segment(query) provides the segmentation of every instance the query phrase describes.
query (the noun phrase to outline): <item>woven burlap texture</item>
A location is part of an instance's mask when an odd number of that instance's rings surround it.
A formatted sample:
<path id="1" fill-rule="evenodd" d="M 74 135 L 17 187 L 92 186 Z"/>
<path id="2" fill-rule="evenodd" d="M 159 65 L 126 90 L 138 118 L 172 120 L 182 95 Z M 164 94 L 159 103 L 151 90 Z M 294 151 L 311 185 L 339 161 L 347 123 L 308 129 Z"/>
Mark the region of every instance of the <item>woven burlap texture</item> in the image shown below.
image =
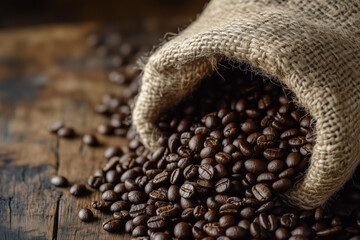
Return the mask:
<path id="1" fill-rule="evenodd" d="M 145 146 L 154 150 L 157 138 L 163 134 L 155 127 L 154 123 L 162 112 L 176 105 L 206 76 L 211 73 L 218 62 L 224 58 L 235 59 L 261 69 L 265 73 L 278 79 L 296 94 L 298 103 L 308 111 L 316 120 L 316 141 L 308 170 L 304 178 L 285 194 L 285 199 L 289 204 L 305 209 L 310 209 L 324 204 L 352 175 L 360 159 L 360 8 L 359 1 L 333 0 L 276 0 L 242 0 L 213 0 L 207 6 L 197 20 L 175 37 L 155 51 L 149 58 L 143 70 L 141 89 L 136 102 L 132 117 L 134 126 Z"/>

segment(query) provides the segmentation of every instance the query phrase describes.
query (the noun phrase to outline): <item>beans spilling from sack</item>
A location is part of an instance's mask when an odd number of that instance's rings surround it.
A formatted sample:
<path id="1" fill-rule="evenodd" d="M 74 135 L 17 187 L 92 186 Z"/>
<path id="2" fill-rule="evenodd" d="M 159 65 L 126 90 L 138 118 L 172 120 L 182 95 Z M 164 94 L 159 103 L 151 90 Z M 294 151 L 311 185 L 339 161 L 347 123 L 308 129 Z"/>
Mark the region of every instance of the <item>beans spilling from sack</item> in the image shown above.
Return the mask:
<path id="1" fill-rule="evenodd" d="M 127 85 L 122 95 L 105 95 L 101 104 L 96 106 L 96 111 L 110 116 L 109 122 L 98 127 L 100 133 L 127 137 L 130 143 L 126 146 L 108 148 L 104 155 L 109 161 L 103 168 L 96 171 L 88 180 L 89 186 L 102 192 L 102 197 L 79 212 L 79 218 L 84 221 L 93 221 L 93 212 L 102 211 L 111 212 L 113 216 L 102 223 L 103 229 L 109 232 L 128 233 L 135 239 L 216 239 L 220 240 L 233 239 L 360 239 L 360 183 L 356 177 L 346 185 L 338 196 L 327 208 L 320 207 L 311 211 L 302 211 L 286 206 L 281 200 L 281 195 L 302 179 L 309 163 L 315 138 L 312 117 L 294 104 L 292 93 L 264 77 L 233 67 L 227 63 L 222 63 L 216 73 L 204 80 L 195 92 L 175 109 L 171 109 L 160 117 L 157 124 L 168 136 L 158 140 L 159 148 L 153 153 L 143 147 L 133 129 L 129 129 L 131 109 L 139 84 L 135 74 L 116 73 L 124 77 L 123 81 L 114 81 L 115 73 L 109 75 L 113 82 Z M 84 142 L 94 146 L 97 141 L 95 136 L 85 135 Z M 84 186 L 71 187 L 73 195 L 83 191 Z M 53 181 L 59 186 L 67 180 L 58 178 Z M 57 133 L 64 136 L 63 130 Z M 99 48 L 107 47 L 103 44 Z"/>

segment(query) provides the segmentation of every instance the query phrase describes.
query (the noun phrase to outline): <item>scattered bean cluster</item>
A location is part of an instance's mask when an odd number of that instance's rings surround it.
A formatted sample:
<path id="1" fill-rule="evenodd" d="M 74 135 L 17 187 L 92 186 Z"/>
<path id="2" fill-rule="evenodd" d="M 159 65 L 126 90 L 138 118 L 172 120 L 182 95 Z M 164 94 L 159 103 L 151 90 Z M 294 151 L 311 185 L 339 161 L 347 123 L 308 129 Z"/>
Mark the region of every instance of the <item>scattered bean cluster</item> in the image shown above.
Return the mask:
<path id="1" fill-rule="evenodd" d="M 234 68 L 228 63 L 219 64 L 218 73 L 206 78 L 192 95 L 177 107 L 163 114 L 157 122 L 158 127 L 169 135 L 158 140 L 159 148 L 153 153 L 143 147 L 134 131 L 130 127 L 130 110 L 139 85 L 138 80 L 129 81 L 123 96 L 105 95 L 102 103 L 95 107 L 98 112 L 111 116 L 110 123 L 99 126 L 98 131 L 103 134 L 111 134 L 128 137 L 129 142 L 128 146 L 107 148 L 104 155 L 109 160 L 103 168 L 96 171 L 88 180 L 89 186 L 102 192 L 102 198 L 91 203 L 91 207 L 100 211 L 112 212 L 113 217 L 103 222 L 103 229 L 110 232 L 127 232 L 135 239 L 202 239 L 206 240 L 247 239 L 288 239 L 292 240 L 309 239 L 360 239 L 360 184 L 356 177 L 344 187 L 338 198 L 331 203 L 329 208 L 319 208 L 309 211 L 302 211 L 286 206 L 281 200 L 279 195 L 292 187 L 295 182 L 302 179 L 309 163 L 315 138 L 313 132 L 314 120 L 301 109 L 297 108 L 291 100 L 292 94 L 264 77 Z M 91 221 L 94 215 L 90 209 L 82 209 L 79 213 L 79 218 L 84 221 Z M 73 188 L 72 193 L 76 196 L 77 191 Z"/>

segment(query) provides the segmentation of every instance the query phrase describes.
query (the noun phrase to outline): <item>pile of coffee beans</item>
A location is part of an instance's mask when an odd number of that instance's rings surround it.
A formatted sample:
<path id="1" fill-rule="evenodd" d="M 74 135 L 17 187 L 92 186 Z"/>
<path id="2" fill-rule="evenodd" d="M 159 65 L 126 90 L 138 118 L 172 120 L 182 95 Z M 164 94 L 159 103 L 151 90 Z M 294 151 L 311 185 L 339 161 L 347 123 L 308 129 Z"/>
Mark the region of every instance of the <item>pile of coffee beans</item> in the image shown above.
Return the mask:
<path id="1" fill-rule="evenodd" d="M 302 211 L 285 205 L 281 200 L 280 194 L 291 188 L 295 182 L 302 179 L 309 163 L 315 138 L 313 129 L 314 121 L 311 116 L 296 106 L 292 100 L 294 95 L 264 77 L 240 70 L 242 66 L 234 68 L 229 63 L 221 63 L 217 73 L 205 79 L 194 93 L 177 107 L 162 114 L 157 123 L 158 127 L 168 135 L 158 140 L 159 148 L 153 152 L 146 149 L 130 126 L 130 111 L 139 85 L 138 80 L 122 82 L 128 84 L 123 95 L 105 95 L 101 104 L 97 105 L 96 111 L 110 116 L 110 124 L 99 125 L 98 131 L 103 134 L 126 136 L 130 143 L 126 146 L 108 148 L 104 154 L 108 161 L 106 165 L 88 178 L 88 186 L 102 192 L 101 198 L 88 205 L 96 211 L 111 212 L 113 216 L 102 223 L 103 229 L 108 232 L 129 233 L 135 239 L 202 239 L 206 240 L 249 239 L 288 239 L 292 240 L 309 239 L 360 239 L 360 182 L 356 176 L 360 176 L 359 170 L 355 175 L 353 180 L 345 185 L 338 197 L 326 208 L 319 207 L 313 210 Z M 94 215 L 90 209 L 80 209 L 79 218 L 83 221 L 91 221 Z M 72 189 L 75 196 L 77 190 Z"/>

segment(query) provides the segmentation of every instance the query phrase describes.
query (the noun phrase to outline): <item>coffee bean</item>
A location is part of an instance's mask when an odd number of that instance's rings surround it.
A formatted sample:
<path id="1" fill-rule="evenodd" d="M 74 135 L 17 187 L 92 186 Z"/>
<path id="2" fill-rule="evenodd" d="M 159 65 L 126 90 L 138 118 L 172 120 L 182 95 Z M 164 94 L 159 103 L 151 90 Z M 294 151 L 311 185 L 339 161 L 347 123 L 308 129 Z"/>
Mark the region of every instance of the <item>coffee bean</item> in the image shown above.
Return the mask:
<path id="1" fill-rule="evenodd" d="M 325 229 L 317 232 L 316 234 L 317 236 L 322 238 L 329 239 L 334 238 L 340 236 L 340 235 L 343 231 L 343 227 L 341 226 L 336 226 L 334 227 Z"/>
<path id="2" fill-rule="evenodd" d="M 245 219 L 253 219 L 255 216 L 255 212 L 253 208 L 249 207 L 247 207 L 243 208 L 240 212 L 240 216 Z"/>
<path id="3" fill-rule="evenodd" d="M 147 205 L 146 203 L 144 203 L 140 204 L 132 205 L 129 211 L 130 217 L 134 218 L 139 215 L 146 215 Z"/>
<path id="4" fill-rule="evenodd" d="M 128 198 L 130 202 L 134 204 L 138 204 L 143 203 L 147 201 L 147 198 L 145 194 L 143 194 L 143 192 L 136 190 L 132 191 L 131 190 L 128 194 Z"/>
<path id="5" fill-rule="evenodd" d="M 229 178 L 224 178 L 220 179 L 215 185 L 215 188 L 216 192 L 221 194 L 230 191 L 231 187 L 231 183 Z"/>
<path id="6" fill-rule="evenodd" d="M 57 134 L 59 136 L 65 138 L 70 138 L 75 137 L 75 131 L 70 127 L 62 127 L 58 129 Z"/>
<path id="7" fill-rule="evenodd" d="M 239 226 L 234 226 L 227 228 L 225 232 L 226 236 L 230 238 L 231 239 L 241 239 L 247 237 L 248 234 L 246 230 L 243 228 Z"/>
<path id="8" fill-rule="evenodd" d="M 114 191 L 112 190 L 109 190 L 105 191 L 102 195 L 102 199 L 105 201 L 113 201 L 113 202 L 118 200 L 119 199 L 119 195 Z"/>
<path id="9" fill-rule="evenodd" d="M 261 202 L 265 202 L 269 200 L 270 200 L 271 196 L 272 196 L 271 191 L 267 185 L 262 183 L 259 183 L 252 187 L 252 192 L 255 198 Z"/>
<path id="10" fill-rule="evenodd" d="M 204 141 L 205 140 L 203 136 L 201 135 L 197 135 L 193 136 L 190 140 L 188 144 L 190 149 L 194 151 L 200 151 L 202 149 Z"/>
<path id="11" fill-rule="evenodd" d="M 162 216 L 167 218 L 171 218 L 177 216 L 179 213 L 179 208 L 171 204 L 168 205 L 160 207 L 156 210 L 156 214 L 159 216 Z"/>
<path id="12" fill-rule="evenodd" d="M 120 148 L 116 147 L 110 147 L 106 149 L 104 153 L 105 158 L 109 159 L 115 156 L 120 156 L 122 152 Z"/>
<path id="13" fill-rule="evenodd" d="M 127 220 L 130 216 L 128 211 L 126 210 L 122 210 L 118 212 L 114 212 L 113 215 L 113 217 L 116 219 L 123 220 Z"/>
<path id="14" fill-rule="evenodd" d="M 231 155 L 227 153 L 223 152 L 220 152 L 215 154 L 215 159 L 219 164 L 223 164 L 225 165 L 230 163 L 232 159 Z"/>
<path id="15" fill-rule="evenodd" d="M 199 176 L 201 179 L 210 180 L 214 177 L 215 170 L 214 170 L 213 166 L 212 166 L 209 164 L 203 164 L 201 165 L 200 165 L 198 169 L 199 175 Z"/>
<path id="16" fill-rule="evenodd" d="M 258 174 L 266 171 L 267 167 L 267 163 L 265 161 L 258 159 L 249 159 L 245 161 L 244 164 L 246 170 L 252 173 L 254 173 Z"/>
<path id="17" fill-rule="evenodd" d="M 280 159 L 284 158 L 285 154 L 283 150 L 279 148 L 268 148 L 264 150 L 263 154 L 266 159 L 272 161 L 270 160 Z"/>
<path id="18" fill-rule="evenodd" d="M 98 143 L 97 139 L 94 135 L 88 134 L 87 134 L 83 136 L 83 143 L 90 146 L 96 146 Z"/>
<path id="19" fill-rule="evenodd" d="M 137 226 L 133 229 L 132 234 L 133 237 L 139 237 L 146 236 L 147 234 L 147 228 L 145 226 L 141 225 L 140 225 L 138 226 Z"/>
<path id="20" fill-rule="evenodd" d="M 224 233 L 218 222 L 213 222 L 215 223 L 208 223 L 203 226 L 203 229 L 205 233 L 212 237 L 218 237 L 222 235 L 223 233 L 224 235 Z"/>
<path id="21" fill-rule="evenodd" d="M 205 213 L 204 218 L 205 220 L 209 222 L 215 222 L 219 220 L 219 213 L 217 211 L 211 210 L 209 210 Z"/>
<path id="22" fill-rule="evenodd" d="M 178 133 L 175 133 L 171 135 L 168 140 L 168 146 L 171 153 L 176 153 L 178 148 L 181 144 L 180 141 L 180 137 Z"/>
<path id="23" fill-rule="evenodd" d="M 249 134 L 254 133 L 252 132 L 257 132 L 259 129 L 259 123 L 256 121 L 250 118 L 251 119 L 247 119 L 244 123 L 241 124 L 241 130 L 246 133 Z"/>
<path id="24" fill-rule="evenodd" d="M 206 212 L 206 211 L 205 207 L 201 205 L 197 205 L 194 209 L 193 211 L 193 215 L 196 219 L 200 219 L 203 218 Z"/>
<path id="25" fill-rule="evenodd" d="M 195 192 L 195 188 L 192 184 L 186 183 L 187 184 L 183 184 L 180 188 L 179 192 L 180 196 L 186 199 L 188 199 L 194 196 Z"/>
<path id="26" fill-rule="evenodd" d="M 84 184 L 75 184 L 69 189 L 71 190 L 69 190 L 72 195 L 77 196 L 77 197 L 82 195 L 86 192 L 86 188 Z"/>
<path id="27" fill-rule="evenodd" d="M 278 228 L 275 232 L 275 236 L 277 240 L 287 240 L 291 235 L 288 229 L 283 227 Z"/>
<path id="28" fill-rule="evenodd" d="M 105 184 L 101 184 L 99 188 L 100 193 L 101 192 L 104 192 L 108 190 L 112 190 L 114 189 L 114 185 L 111 183 L 103 183 Z"/>
<path id="29" fill-rule="evenodd" d="M 102 225 L 104 230 L 110 232 L 116 232 L 121 231 L 122 225 L 122 224 L 121 220 L 115 219 L 112 219 L 104 221 Z"/>
<path id="30" fill-rule="evenodd" d="M 94 218 L 92 211 L 90 209 L 84 208 L 79 211 L 78 216 L 79 217 L 81 221 L 88 222 L 92 221 Z"/>
<path id="31" fill-rule="evenodd" d="M 147 227 L 151 228 L 152 229 L 159 229 L 165 227 L 167 224 L 166 218 L 162 216 L 153 216 L 149 218 L 147 222 Z"/>
<path id="32" fill-rule="evenodd" d="M 277 180 L 277 176 L 275 174 L 267 172 L 259 174 L 257 178 L 257 182 L 262 183 L 271 183 L 276 180 Z"/>
<path id="33" fill-rule="evenodd" d="M 286 178 L 281 178 L 283 179 L 280 179 L 276 181 L 272 184 L 272 187 L 275 191 L 280 192 L 284 192 L 292 187 L 292 181 Z"/>
<path id="34" fill-rule="evenodd" d="M 269 162 L 267 166 L 267 170 L 272 173 L 278 173 L 284 170 L 286 166 L 287 165 L 283 162 L 285 161 L 277 160 L 273 160 Z"/>
<path id="35" fill-rule="evenodd" d="M 133 220 L 128 220 L 125 225 L 125 232 L 129 233 L 133 233 L 132 232 L 135 228 L 136 227 L 134 223 L 133 224 Z"/>
<path id="36" fill-rule="evenodd" d="M 105 211 L 109 210 L 111 205 L 112 205 L 112 202 L 109 201 L 105 201 L 102 200 L 98 201 L 93 201 L 91 204 L 93 208 L 98 210 Z"/>
<path id="37" fill-rule="evenodd" d="M 169 183 L 170 175 L 170 173 L 166 171 L 164 171 L 158 174 L 154 177 L 153 182 L 155 186 L 163 186 Z"/>
<path id="38" fill-rule="evenodd" d="M 192 236 L 191 226 L 188 223 L 184 222 L 180 222 L 176 224 L 174 228 L 173 233 L 176 238 L 182 239 L 191 238 Z"/>
<path id="39" fill-rule="evenodd" d="M 138 215 L 140 216 L 136 216 L 133 220 L 133 222 L 135 226 L 146 225 L 149 218 L 148 216 L 144 215 Z"/>
<path id="40" fill-rule="evenodd" d="M 167 233 L 161 232 L 157 232 L 153 234 L 152 237 L 153 240 L 170 240 L 172 239 L 170 235 Z"/>
<path id="41" fill-rule="evenodd" d="M 298 216 L 292 213 L 287 213 L 283 215 L 280 219 L 280 221 L 281 225 L 287 228 L 291 228 L 295 227 L 298 221 Z"/>
<path id="42" fill-rule="evenodd" d="M 62 176 L 56 176 L 51 179 L 51 184 L 57 187 L 66 187 L 68 184 L 68 182 L 66 178 Z"/>
<path id="43" fill-rule="evenodd" d="M 251 157 L 255 154 L 254 153 L 252 146 L 244 139 L 239 139 L 239 148 L 242 154 L 246 157 Z"/>
<path id="44" fill-rule="evenodd" d="M 167 192 L 162 190 L 157 189 L 159 190 L 154 190 L 149 193 L 149 197 L 154 200 L 157 201 L 163 201 L 167 199 Z"/>
<path id="45" fill-rule="evenodd" d="M 183 174 L 185 178 L 185 179 L 190 180 L 195 180 L 193 179 L 197 178 L 198 174 L 198 166 L 192 164 L 188 166 L 184 169 Z"/>

